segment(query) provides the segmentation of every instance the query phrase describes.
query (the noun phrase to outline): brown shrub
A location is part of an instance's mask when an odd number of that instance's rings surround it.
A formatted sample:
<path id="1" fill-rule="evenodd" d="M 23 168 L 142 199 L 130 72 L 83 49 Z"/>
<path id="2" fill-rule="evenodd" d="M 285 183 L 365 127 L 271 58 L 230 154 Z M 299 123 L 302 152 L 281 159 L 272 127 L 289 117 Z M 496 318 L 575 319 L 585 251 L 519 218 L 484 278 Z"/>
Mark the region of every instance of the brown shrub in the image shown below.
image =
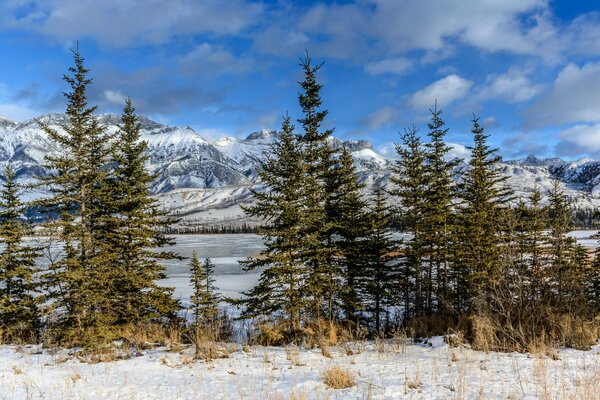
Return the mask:
<path id="1" fill-rule="evenodd" d="M 353 387 L 355 384 L 355 382 L 353 374 L 346 370 L 342 368 L 337 366 L 333 366 L 324 371 L 323 376 L 324 383 L 329 387 L 333 389 L 343 389 Z"/>

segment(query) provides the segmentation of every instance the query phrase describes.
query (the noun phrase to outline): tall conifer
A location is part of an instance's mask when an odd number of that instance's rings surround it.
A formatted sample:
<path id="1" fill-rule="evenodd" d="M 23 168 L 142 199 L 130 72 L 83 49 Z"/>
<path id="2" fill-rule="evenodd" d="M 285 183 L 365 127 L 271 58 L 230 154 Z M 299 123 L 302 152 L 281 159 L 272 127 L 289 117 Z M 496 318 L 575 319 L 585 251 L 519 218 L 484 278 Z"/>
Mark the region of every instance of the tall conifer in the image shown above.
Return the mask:
<path id="1" fill-rule="evenodd" d="M 159 286 L 156 281 L 166 277 L 161 261 L 180 258 L 175 252 L 160 249 L 174 244 L 174 239 L 164 233 L 176 221 L 160 209 L 155 199 L 151 196 L 150 187 L 156 176 L 146 170 L 148 143 L 141 139 L 141 126 L 131 99 L 127 99 L 121 118 L 121 122 L 114 141 L 111 163 L 112 168 L 107 177 L 101 196 L 104 212 L 100 221 L 101 242 L 106 253 L 112 255 L 111 264 L 112 279 L 115 283 L 111 295 L 118 323 L 131 323 L 142 322 L 157 318 L 173 316 L 179 305 L 172 297 L 173 289 Z"/>
<path id="2" fill-rule="evenodd" d="M 47 280 L 50 284 L 48 289 L 53 298 L 52 305 L 59 310 L 54 328 L 58 329 L 63 339 L 93 339 L 106 335 L 105 328 L 113 323 L 109 292 L 114 285 L 107 281 L 112 266 L 106 262 L 111 256 L 102 251 L 98 243 L 98 220 L 105 211 L 100 201 L 105 180 L 110 153 L 110 135 L 99 123 L 94 114 L 97 107 L 89 106 L 87 99 L 87 89 L 91 82 L 83 58 L 78 51 L 74 51 L 74 66 L 69 68 L 70 75 L 65 75 L 63 79 L 69 84 L 71 90 L 65 94 L 67 101 L 66 115 L 68 120 L 57 130 L 39 121 L 41 127 L 52 141 L 62 150 L 59 154 L 46 155 L 46 166 L 49 174 L 40 178 L 40 183 L 48 189 L 52 196 L 42 202 L 46 210 L 59 216 L 52 224 L 57 230 L 63 246 L 64 257 L 52 265 Z"/>
<path id="3" fill-rule="evenodd" d="M 453 180 L 454 168 L 460 163 L 460 159 L 447 160 L 451 147 L 446 144 L 444 140 L 448 131 L 441 117 L 442 111 L 435 108 L 431 112 L 431 120 L 428 125 L 429 130 L 428 134 L 430 141 L 425 145 L 426 151 L 426 170 L 427 182 L 423 238 L 427 248 L 427 277 L 426 281 L 427 309 L 429 314 L 440 310 L 452 308 L 452 298 L 449 281 L 451 236 L 453 232 L 453 202 L 456 196 L 456 187 Z"/>
<path id="4" fill-rule="evenodd" d="M 417 129 L 414 127 L 405 131 L 401 138 L 401 143 L 395 147 L 399 157 L 393 168 L 393 173 L 390 179 L 394 186 L 390 193 L 397 198 L 399 203 L 397 209 L 402 225 L 402 230 L 409 235 L 409 239 L 404 241 L 403 254 L 400 260 L 402 278 L 399 282 L 399 289 L 402 294 L 402 301 L 406 319 L 414 316 L 418 317 L 424 314 L 424 300 L 422 264 L 424 256 L 425 247 L 423 239 L 425 207 L 427 183 L 425 171 L 425 155 Z"/>
<path id="5" fill-rule="evenodd" d="M 291 332 L 299 328 L 307 306 L 307 292 L 305 286 L 308 275 L 302 252 L 304 248 L 304 227 L 307 216 L 304 206 L 304 199 L 306 187 L 305 178 L 306 167 L 300 147 L 294 134 L 294 127 L 290 122 L 290 118 L 286 117 L 283 122 L 281 135 L 278 141 L 273 144 L 270 154 L 258 172 L 262 182 L 267 188 L 266 192 L 252 190 L 256 203 L 243 209 L 248 215 L 262 219 L 266 224 L 262 231 L 265 247 L 258 257 L 245 260 L 242 264 L 247 271 L 263 268 L 258 285 L 244 294 L 245 298 L 238 302 L 246 307 L 243 315 L 250 317 L 264 315 L 284 318 Z"/>
<path id="6" fill-rule="evenodd" d="M 458 257 L 456 261 L 459 272 L 457 300 L 457 309 L 479 309 L 485 305 L 486 291 L 498 277 L 502 227 L 499 224 L 503 207 L 510 198 L 510 191 L 505 188 L 504 183 L 507 179 L 501 175 L 496 164 L 501 160 L 496 154 L 497 149 L 491 148 L 487 142 L 489 136 L 479 124 L 479 119 L 474 116 L 472 132 L 474 136 L 474 145 L 470 147 L 471 157 L 468 171 L 464 174 L 461 194 L 462 202 L 459 215 L 460 235 L 456 253 Z"/>
<path id="7" fill-rule="evenodd" d="M 393 261 L 393 251 L 397 249 L 391 237 L 390 224 L 390 208 L 387 204 L 385 190 L 379 185 L 375 185 L 373 199 L 368 214 L 370 224 L 369 229 L 360 245 L 362 265 L 362 272 L 360 278 L 362 289 L 362 299 L 367 311 L 371 313 L 376 335 L 381 333 L 382 328 L 381 323 L 384 316 L 387 324 L 389 320 L 388 310 L 398 301 L 397 282 L 402 278 L 398 276 L 397 263 Z"/>
<path id="8" fill-rule="evenodd" d="M 27 206 L 20 201 L 21 187 L 15 180 L 15 174 L 10 164 L 7 164 L 3 177 L 4 179 L 3 186 L 0 192 L 0 243 L 4 246 L 0 256 L 0 330 L 3 334 L 5 340 L 21 340 L 30 341 L 35 339 L 40 324 L 39 305 L 39 298 L 35 296 L 39 291 L 39 284 L 35 262 L 39 256 L 39 252 L 36 248 L 23 244 L 24 238 L 32 234 L 32 229 L 22 219 Z"/>
<path id="9" fill-rule="evenodd" d="M 332 241 L 337 222 L 328 212 L 327 204 L 331 201 L 332 192 L 335 192 L 338 181 L 333 170 L 335 163 L 334 155 L 335 151 L 329 143 L 333 130 L 321 128 L 328 112 L 322 106 L 320 92 L 323 86 L 317 82 L 316 75 L 322 65 L 313 66 L 308 55 L 300 62 L 304 73 L 304 80 L 299 83 L 302 89 L 298 99 L 304 116 L 297 121 L 303 126 L 302 134 L 296 135 L 302 147 L 303 160 L 306 166 L 304 180 L 305 190 L 303 202 L 306 218 L 302 226 L 304 237 L 301 255 L 305 264 L 310 268 L 306 289 L 309 294 L 313 316 L 317 318 L 326 317 L 331 321 L 336 313 L 335 300 L 342 290 L 339 283 L 339 275 L 334 262 L 336 248 Z"/>

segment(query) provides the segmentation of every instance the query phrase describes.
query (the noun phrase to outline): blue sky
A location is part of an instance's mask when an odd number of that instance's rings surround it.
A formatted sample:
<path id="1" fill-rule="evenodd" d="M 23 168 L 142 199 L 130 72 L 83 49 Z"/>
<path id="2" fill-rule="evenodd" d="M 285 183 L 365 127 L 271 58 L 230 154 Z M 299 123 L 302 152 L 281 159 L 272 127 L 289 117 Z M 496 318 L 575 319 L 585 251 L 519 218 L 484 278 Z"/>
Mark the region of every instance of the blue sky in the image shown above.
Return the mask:
<path id="1" fill-rule="evenodd" d="M 491 0 L 362 0 L 330 2 L 297 1 L 203 0 L 48 0 L 44 1 L 0 0 L 0 115 L 18 121 L 49 112 L 64 111 L 62 75 L 72 63 L 69 50 L 78 39 L 92 77 L 91 101 L 103 112 L 118 112 L 125 96 L 131 96 L 139 112 L 163 123 L 191 126 L 206 137 L 242 136 L 261 128 L 278 128 L 283 114 L 299 117 L 296 82 L 302 77 L 297 63 L 307 48 L 316 62 L 326 61 L 319 77 L 324 84 L 323 97 L 330 114 L 327 122 L 341 139 L 370 139 L 378 150 L 390 153 L 399 131 L 413 123 L 425 133 L 429 109 L 436 98 L 449 128 L 448 141 L 467 146 L 471 139 L 469 131 L 472 113 L 478 114 L 504 157 L 511 158 L 527 155 L 600 158 L 600 1 Z"/>

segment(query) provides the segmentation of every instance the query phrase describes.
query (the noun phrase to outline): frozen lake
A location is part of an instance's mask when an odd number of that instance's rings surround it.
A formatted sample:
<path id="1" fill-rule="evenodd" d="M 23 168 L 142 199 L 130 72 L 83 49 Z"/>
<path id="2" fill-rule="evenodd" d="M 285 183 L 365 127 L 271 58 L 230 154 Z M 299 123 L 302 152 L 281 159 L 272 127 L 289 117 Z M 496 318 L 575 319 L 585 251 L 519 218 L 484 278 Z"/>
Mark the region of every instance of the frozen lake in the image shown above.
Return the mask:
<path id="1" fill-rule="evenodd" d="M 162 285 L 175 288 L 174 296 L 184 302 L 189 301 L 191 290 L 189 282 L 190 274 L 188 265 L 191 252 L 195 249 L 201 261 L 209 256 L 215 265 L 215 284 L 222 296 L 234 298 L 239 297 L 241 292 L 249 290 L 258 282 L 260 271 L 244 272 L 238 261 L 243 260 L 247 257 L 257 255 L 263 248 L 262 238 L 255 234 L 204 234 L 202 235 L 175 235 L 176 245 L 166 249 L 173 250 L 187 259 L 181 260 L 173 260 L 164 262 L 168 278 L 159 282 Z M 597 239 L 591 237 L 599 231 L 591 230 L 572 231 L 570 235 L 574 237 L 585 247 L 594 248 L 598 246 Z M 44 244 L 45 238 L 38 237 L 31 241 Z M 60 246 L 56 243 L 52 245 L 54 255 Z M 43 263 L 46 259 L 41 259 L 39 263 Z"/>
<path id="2" fill-rule="evenodd" d="M 251 289 L 258 281 L 260 271 L 244 272 L 238 261 L 243 260 L 247 257 L 257 255 L 263 248 L 263 242 L 261 236 L 254 234 L 207 234 L 203 235 L 174 235 L 177 243 L 172 249 L 187 259 L 181 260 L 172 260 L 164 263 L 168 279 L 159 282 L 164 285 L 175 288 L 174 296 L 184 301 L 189 301 L 191 290 L 189 282 L 190 274 L 188 263 L 194 249 L 202 262 L 208 256 L 215 266 L 215 285 L 223 296 L 230 297 L 239 297 L 240 292 Z"/>

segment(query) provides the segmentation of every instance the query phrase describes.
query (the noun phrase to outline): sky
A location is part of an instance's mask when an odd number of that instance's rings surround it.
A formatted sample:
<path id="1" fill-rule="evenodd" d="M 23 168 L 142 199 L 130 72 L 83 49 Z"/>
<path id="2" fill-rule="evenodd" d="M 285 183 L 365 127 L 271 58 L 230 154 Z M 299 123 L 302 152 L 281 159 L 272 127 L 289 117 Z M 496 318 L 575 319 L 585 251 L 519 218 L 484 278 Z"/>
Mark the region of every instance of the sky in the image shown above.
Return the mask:
<path id="1" fill-rule="evenodd" d="M 277 129 L 286 113 L 295 118 L 301 117 L 297 99 L 302 73 L 298 63 L 307 50 L 315 63 L 324 63 L 318 74 L 325 108 L 330 111 L 326 123 L 340 139 L 367 139 L 384 155 L 391 155 L 401 132 L 414 124 L 425 137 L 430 111 L 436 101 L 449 128 L 447 138 L 459 156 L 471 142 L 471 120 L 476 114 L 504 158 L 518 158 L 531 154 L 575 159 L 585 156 L 600 159 L 600 0 L 345 0 L 339 1 L 165 0 L 0 0 L 0 116 L 19 122 L 49 112 L 64 112 L 66 83 L 60 79 L 72 63 L 71 49 L 78 45 L 93 79 L 89 100 L 102 112 L 119 112 L 126 97 L 131 97 L 139 113 L 165 124 L 190 126 L 209 140 L 224 136 L 244 137 L 257 129 Z"/>

